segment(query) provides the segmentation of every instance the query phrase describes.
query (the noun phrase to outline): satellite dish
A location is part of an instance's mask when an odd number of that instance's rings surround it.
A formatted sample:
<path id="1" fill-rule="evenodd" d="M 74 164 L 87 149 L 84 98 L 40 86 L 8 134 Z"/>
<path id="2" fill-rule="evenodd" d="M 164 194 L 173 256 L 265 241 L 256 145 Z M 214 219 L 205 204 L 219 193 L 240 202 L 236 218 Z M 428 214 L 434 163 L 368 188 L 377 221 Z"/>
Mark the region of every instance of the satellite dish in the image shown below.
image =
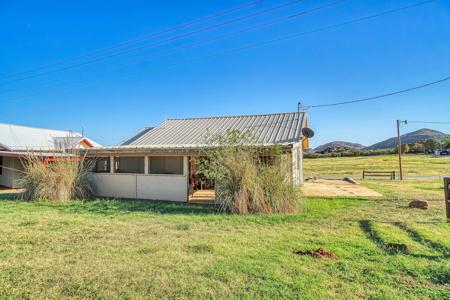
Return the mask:
<path id="1" fill-rule="evenodd" d="M 311 138 L 314 137 L 314 131 L 312 129 L 308 128 L 303 128 L 302 131 L 302 135 L 307 138 Z"/>

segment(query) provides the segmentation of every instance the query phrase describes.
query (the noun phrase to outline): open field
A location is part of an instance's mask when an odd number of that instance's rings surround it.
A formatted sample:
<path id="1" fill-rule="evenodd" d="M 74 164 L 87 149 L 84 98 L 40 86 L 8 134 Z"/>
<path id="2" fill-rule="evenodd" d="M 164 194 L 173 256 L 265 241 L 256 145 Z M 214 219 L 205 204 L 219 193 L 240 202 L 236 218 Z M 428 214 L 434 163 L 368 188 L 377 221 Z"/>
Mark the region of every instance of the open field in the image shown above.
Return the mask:
<path id="1" fill-rule="evenodd" d="M 0 298 L 109 298 L 113 297 L 126 298 L 299 298 L 308 299 L 329 298 L 448 299 L 450 295 L 450 226 L 445 222 L 442 184 L 440 180 L 408 180 L 404 182 L 383 180 L 364 181 L 364 184 L 384 194 L 383 199 L 347 198 L 306 198 L 304 211 L 295 215 L 255 216 L 235 216 L 215 213 L 212 207 L 158 202 L 123 200 L 76 201 L 68 203 L 24 202 L 11 200 L 9 195 L 1 195 L 0 206 Z M 292 254 L 293 249 L 317 249 L 321 245 L 338 256 L 337 260 L 318 259 Z M 422 197 L 430 201 L 431 208 L 427 211 L 407 209 L 407 198 Z M 413 253 L 397 252 L 388 247 L 389 243 L 404 243 L 413 247 Z"/>
<path id="2" fill-rule="evenodd" d="M 398 173 L 398 155 L 383 155 L 381 156 L 347 157 L 304 159 L 304 171 L 306 176 L 338 176 L 336 177 L 351 176 L 357 178 L 362 177 L 362 170 L 379 171 L 395 171 Z M 431 176 L 436 175 L 441 176 L 446 175 L 450 176 L 450 156 L 436 157 L 429 155 L 415 155 L 409 154 L 403 156 L 403 162 L 404 174 L 407 176 Z"/>

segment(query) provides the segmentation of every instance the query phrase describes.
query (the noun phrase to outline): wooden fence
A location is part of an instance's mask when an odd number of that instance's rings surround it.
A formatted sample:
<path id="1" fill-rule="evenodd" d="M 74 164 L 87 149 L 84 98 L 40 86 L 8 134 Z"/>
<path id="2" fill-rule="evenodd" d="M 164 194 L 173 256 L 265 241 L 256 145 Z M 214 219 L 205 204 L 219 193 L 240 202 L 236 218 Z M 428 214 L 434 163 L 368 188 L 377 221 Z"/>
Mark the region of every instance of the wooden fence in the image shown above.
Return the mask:
<path id="1" fill-rule="evenodd" d="M 395 173 L 395 171 L 369 171 L 363 170 L 363 179 L 365 179 L 367 177 L 388 177 L 392 180 L 394 180 L 396 178 Z"/>

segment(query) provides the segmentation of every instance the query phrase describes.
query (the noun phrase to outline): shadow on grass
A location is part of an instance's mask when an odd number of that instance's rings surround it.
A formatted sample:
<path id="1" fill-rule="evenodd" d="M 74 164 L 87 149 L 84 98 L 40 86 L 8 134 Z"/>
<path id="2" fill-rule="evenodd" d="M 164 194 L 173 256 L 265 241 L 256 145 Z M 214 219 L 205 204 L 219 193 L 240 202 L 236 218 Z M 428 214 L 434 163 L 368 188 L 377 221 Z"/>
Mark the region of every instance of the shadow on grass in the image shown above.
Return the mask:
<path id="1" fill-rule="evenodd" d="M 409 227 L 405 224 L 400 222 L 394 222 L 393 224 L 399 228 L 407 233 L 411 239 L 429 248 L 442 252 L 444 256 L 446 258 L 450 257 L 450 249 L 446 246 L 438 242 L 428 239 L 421 234 L 417 231 Z"/>
<path id="2" fill-rule="evenodd" d="M 414 257 L 420 258 L 424 258 L 432 260 L 439 260 L 447 257 L 445 256 L 436 256 L 421 254 L 412 253 L 412 249 L 410 246 L 402 244 L 390 243 L 386 242 L 379 234 L 374 227 L 372 221 L 368 220 L 360 220 L 359 225 L 361 229 L 370 240 L 382 250 L 386 252 L 387 254 L 392 255 L 398 254 L 400 253 Z"/>
<path id="3" fill-rule="evenodd" d="M 21 203 L 26 205 L 29 209 L 42 208 L 55 209 L 65 213 L 92 214 L 103 216 L 117 216 L 134 213 L 152 215 L 198 216 L 205 220 L 217 221 L 218 219 L 231 221 L 237 223 L 269 224 L 292 223 L 301 222 L 306 220 L 319 223 L 325 218 L 329 217 L 343 209 L 358 205 L 365 203 L 364 199 L 352 199 L 344 198 L 340 199 L 328 198 L 317 198 L 305 199 L 306 201 L 301 202 L 299 212 L 290 214 L 270 214 L 238 215 L 229 213 L 219 212 L 214 205 L 209 204 L 192 204 L 176 202 L 147 200 L 125 199 L 99 198 L 92 200 L 76 200 L 65 202 L 35 201 L 30 202 L 14 199 L 8 196 L 2 196 L 0 200 Z"/>
<path id="4" fill-rule="evenodd" d="M 141 212 L 152 214 L 172 214 L 195 215 L 217 214 L 214 205 L 181 203 L 165 201 L 126 199 L 118 199 L 98 198 L 94 200 L 76 200 L 65 202 L 37 201 L 25 201 L 19 198 L 19 194 L 6 194 L 0 194 L 0 201 L 23 203 L 29 203 L 36 206 L 57 209 L 64 212 L 73 213 L 89 213 L 107 216 L 114 215 L 118 215 L 126 213 Z"/>
<path id="5" fill-rule="evenodd" d="M 9 201 L 7 200 L 11 201 L 18 200 L 20 195 L 21 194 L 15 193 L 0 193 L 0 201 Z"/>
<path id="6" fill-rule="evenodd" d="M 67 212 L 78 213 L 92 213 L 102 215 L 114 215 L 126 213 L 140 212 L 152 214 L 169 214 L 173 215 L 177 214 L 188 215 L 200 215 L 215 214 L 216 212 L 213 205 L 195 204 L 182 203 L 163 201 L 146 200 L 126 199 L 96 199 L 98 200 L 86 201 L 74 201 L 67 205 L 60 205 L 58 208 Z M 54 207 L 55 203 L 50 205 Z"/>

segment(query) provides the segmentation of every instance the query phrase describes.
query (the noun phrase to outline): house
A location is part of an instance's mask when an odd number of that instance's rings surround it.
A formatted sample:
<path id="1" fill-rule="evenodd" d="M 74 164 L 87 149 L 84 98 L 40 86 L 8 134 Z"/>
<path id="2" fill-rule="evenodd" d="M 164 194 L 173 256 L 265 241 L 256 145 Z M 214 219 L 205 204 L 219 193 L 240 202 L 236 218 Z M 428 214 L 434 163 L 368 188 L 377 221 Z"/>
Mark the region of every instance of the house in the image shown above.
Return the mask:
<path id="1" fill-rule="evenodd" d="M 15 188 L 21 187 L 18 180 L 20 173 L 23 169 L 22 159 L 28 155 L 33 155 L 41 158 L 47 161 L 51 161 L 60 157 L 69 156 L 66 150 L 73 149 L 83 149 L 97 147 L 101 147 L 96 142 L 76 132 L 46 129 L 0 123 L 0 186 Z"/>
<path id="2" fill-rule="evenodd" d="M 304 148 L 308 148 L 308 138 L 304 135 L 312 136 L 312 131 L 307 126 L 307 114 L 303 112 L 273 114 L 196 118 L 167 119 L 157 126 L 143 128 L 117 146 L 89 149 L 85 151 L 88 157 L 96 158 L 96 165 L 94 169 L 93 180 L 94 191 L 98 196 L 126 198 L 180 201 L 184 202 L 197 199 L 197 194 L 201 198 L 214 197 L 214 183 L 202 178 L 196 178 L 194 158 L 202 155 L 208 146 L 208 135 L 223 134 L 228 130 L 248 131 L 257 146 L 268 146 L 279 145 L 292 157 L 292 171 L 293 181 L 297 186 L 302 180 L 302 152 Z M 198 194 L 199 189 L 208 193 Z"/>

